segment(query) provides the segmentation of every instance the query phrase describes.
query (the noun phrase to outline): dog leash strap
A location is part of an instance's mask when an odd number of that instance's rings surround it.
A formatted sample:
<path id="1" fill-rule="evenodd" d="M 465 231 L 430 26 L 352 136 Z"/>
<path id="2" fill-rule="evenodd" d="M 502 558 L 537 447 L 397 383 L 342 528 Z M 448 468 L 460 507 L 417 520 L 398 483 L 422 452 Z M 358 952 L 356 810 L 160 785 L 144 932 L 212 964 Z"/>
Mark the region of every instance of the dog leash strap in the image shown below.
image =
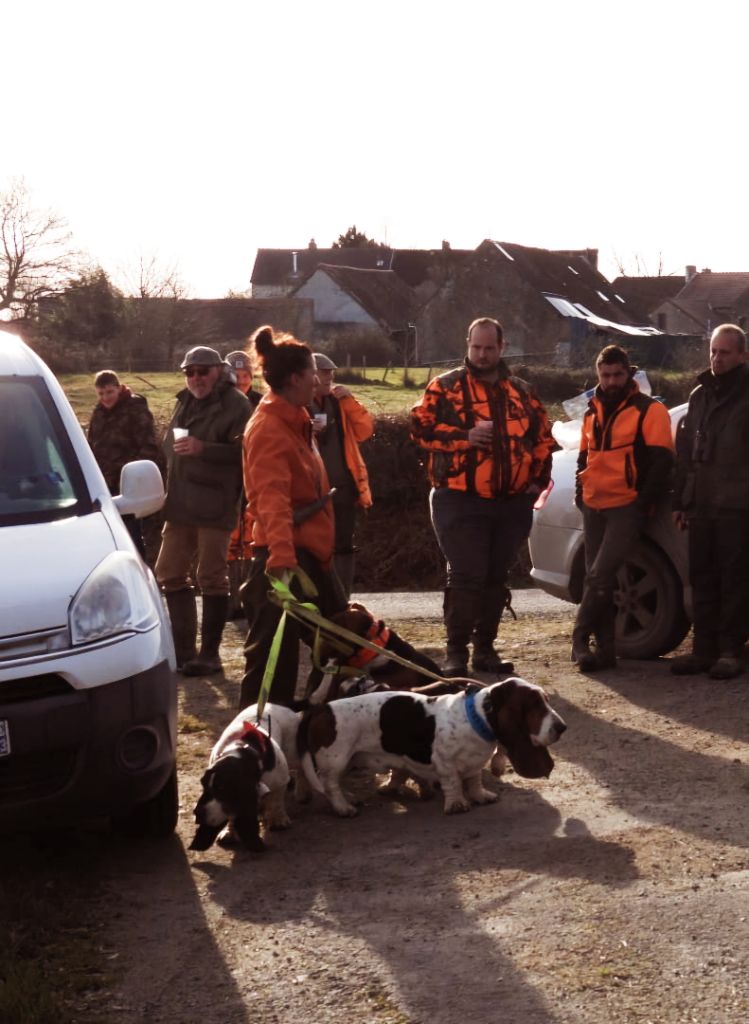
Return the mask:
<path id="1" fill-rule="evenodd" d="M 306 625 L 315 624 L 327 635 L 344 640 L 358 648 L 363 647 L 436 681 L 442 680 L 443 677 L 375 644 L 325 618 L 313 604 L 299 602 L 287 586 L 278 579 L 267 574 L 272 587 L 268 599 L 279 605 L 293 617 Z"/>
<path id="2" fill-rule="evenodd" d="M 263 711 L 268 699 L 275 674 L 286 624 L 287 612 L 284 607 L 274 635 L 263 675 L 257 702 L 256 720 L 259 724 L 262 717 Z"/>

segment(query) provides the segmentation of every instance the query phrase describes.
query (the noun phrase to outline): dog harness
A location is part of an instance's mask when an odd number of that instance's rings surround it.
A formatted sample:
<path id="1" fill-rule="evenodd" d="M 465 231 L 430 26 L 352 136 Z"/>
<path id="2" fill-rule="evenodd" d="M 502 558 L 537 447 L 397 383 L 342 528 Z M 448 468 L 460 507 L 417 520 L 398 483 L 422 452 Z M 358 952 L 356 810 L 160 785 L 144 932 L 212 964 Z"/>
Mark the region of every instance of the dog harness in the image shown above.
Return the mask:
<path id="1" fill-rule="evenodd" d="M 380 648 L 385 648 L 390 637 L 390 629 L 381 621 L 379 622 L 373 622 L 365 637 L 369 641 Z M 347 667 L 362 668 L 378 657 L 377 653 L 366 648 L 360 648 L 352 657 L 347 660 Z"/>
<path id="2" fill-rule="evenodd" d="M 469 723 L 476 733 L 484 740 L 488 742 L 496 743 L 496 736 L 479 713 L 475 705 L 477 693 L 473 692 L 466 695 L 464 701 L 464 706 L 467 719 Z"/>

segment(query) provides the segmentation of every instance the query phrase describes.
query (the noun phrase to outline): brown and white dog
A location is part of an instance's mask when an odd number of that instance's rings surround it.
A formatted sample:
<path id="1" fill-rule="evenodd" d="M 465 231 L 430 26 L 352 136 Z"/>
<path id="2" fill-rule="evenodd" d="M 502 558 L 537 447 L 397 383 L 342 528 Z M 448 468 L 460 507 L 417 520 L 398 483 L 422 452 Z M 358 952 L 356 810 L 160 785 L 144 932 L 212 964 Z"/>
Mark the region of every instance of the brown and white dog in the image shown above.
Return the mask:
<path id="1" fill-rule="evenodd" d="M 285 806 L 285 794 L 290 776 L 286 758 L 278 742 L 263 728 L 256 725 L 249 709 L 245 709 L 226 728 L 212 750 L 207 769 L 200 780 L 203 790 L 194 810 L 197 829 L 189 849 L 202 851 L 208 849 L 217 839 L 220 845 L 233 845 L 238 842 L 251 850 L 259 852 L 265 848 L 259 833 L 259 816 L 268 829 L 283 829 L 290 825 Z M 293 711 L 288 714 L 297 718 Z"/>
<path id="2" fill-rule="evenodd" d="M 428 782 L 438 781 L 443 789 L 445 814 L 467 811 L 471 805 L 496 802 L 498 796 L 482 787 L 481 771 L 497 747 L 506 754 L 518 774 L 528 778 L 548 777 L 554 764 L 547 748 L 559 739 L 567 726 L 550 706 L 543 689 L 518 677 L 485 687 L 470 684 L 464 692 L 433 697 L 412 693 L 373 693 L 310 708 L 303 714 L 297 736 L 297 748 L 301 765 L 312 787 L 326 795 L 338 816 L 351 817 L 358 812 L 341 791 L 341 778 L 349 764 L 366 765 L 379 772 L 390 768 Z"/>
<path id="3" fill-rule="evenodd" d="M 322 665 L 330 663 L 334 666 L 361 670 L 361 676 L 370 679 L 372 683 L 367 692 L 377 689 L 396 691 L 421 691 L 428 682 L 429 677 L 363 647 L 358 648 L 348 655 L 342 654 L 327 640 L 320 643 L 319 660 Z M 390 651 L 442 678 L 442 670 L 431 658 L 418 651 L 381 620 L 376 620 L 371 612 L 362 604 L 352 601 L 345 610 L 331 616 L 331 621 L 385 650 Z M 337 674 L 334 670 L 329 684 L 325 686 L 323 697 L 312 697 L 314 703 L 335 700 L 340 696 L 351 695 L 344 681 L 351 676 Z M 307 680 L 307 693 L 318 693 L 324 674 L 323 669 L 313 668 Z M 442 689 L 437 684 L 437 692 L 446 692 Z"/>

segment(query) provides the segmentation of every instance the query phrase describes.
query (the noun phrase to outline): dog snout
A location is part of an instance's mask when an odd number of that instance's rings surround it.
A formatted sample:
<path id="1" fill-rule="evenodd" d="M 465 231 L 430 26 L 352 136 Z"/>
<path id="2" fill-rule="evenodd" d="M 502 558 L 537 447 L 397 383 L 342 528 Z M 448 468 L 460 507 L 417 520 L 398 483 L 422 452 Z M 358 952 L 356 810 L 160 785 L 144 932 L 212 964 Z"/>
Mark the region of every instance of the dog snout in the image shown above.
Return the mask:
<path id="1" fill-rule="evenodd" d="M 552 730 L 555 739 L 559 739 L 566 730 L 567 726 L 563 719 L 558 714 L 554 713 L 554 718 Z"/>

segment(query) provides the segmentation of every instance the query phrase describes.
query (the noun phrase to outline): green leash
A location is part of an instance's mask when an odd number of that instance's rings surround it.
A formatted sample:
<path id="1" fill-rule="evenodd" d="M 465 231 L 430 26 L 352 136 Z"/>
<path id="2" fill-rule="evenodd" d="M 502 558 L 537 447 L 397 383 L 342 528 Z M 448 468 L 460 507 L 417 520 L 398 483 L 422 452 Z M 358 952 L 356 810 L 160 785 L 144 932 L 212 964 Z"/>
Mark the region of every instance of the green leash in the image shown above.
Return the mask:
<path id="1" fill-rule="evenodd" d="M 441 681 L 443 677 L 375 644 L 325 618 L 314 603 L 299 601 L 286 583 L 271 575 L 266 574 L 272 589 L 268 595 L 269 600 L 283 610 L 272 643 L 259 692 L 257 716 L 259 720 L 269 695 L 276 669 L 287 618 L 290 616 L 306 626 L 315 626 L 315 639 L 313 650 L 319 651 L 319 638 L 322 632 L 344 653 L 349 653 L 348 648 L 354 649 L 363 647 L 435 681 Z M 317 596 L 317 591 L 308 575 L 301 570 L 294 570 L 306 597 Z M 351 675 L 366 675 L 365 671 L 355 670 Z"/>

